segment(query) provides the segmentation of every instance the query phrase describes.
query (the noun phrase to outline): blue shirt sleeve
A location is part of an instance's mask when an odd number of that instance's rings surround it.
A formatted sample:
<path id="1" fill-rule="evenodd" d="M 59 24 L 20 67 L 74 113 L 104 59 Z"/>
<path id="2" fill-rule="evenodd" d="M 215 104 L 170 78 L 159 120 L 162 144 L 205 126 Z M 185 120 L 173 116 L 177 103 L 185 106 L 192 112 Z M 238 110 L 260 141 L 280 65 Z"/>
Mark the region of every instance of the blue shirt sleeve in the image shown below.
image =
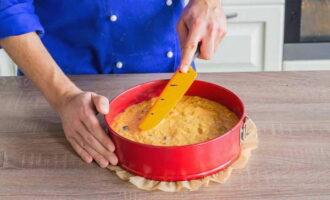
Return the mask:
<path id="1" fill-rule="evenodd" d="M 44 30 L 41 24 L 37 15 L 35 14 L 34 9 L 33 0 L 0 0 L 0 39 L 11 36 L 23 34 L 31 32 L 36 32 L 40 35 L 44 34 Z"/>

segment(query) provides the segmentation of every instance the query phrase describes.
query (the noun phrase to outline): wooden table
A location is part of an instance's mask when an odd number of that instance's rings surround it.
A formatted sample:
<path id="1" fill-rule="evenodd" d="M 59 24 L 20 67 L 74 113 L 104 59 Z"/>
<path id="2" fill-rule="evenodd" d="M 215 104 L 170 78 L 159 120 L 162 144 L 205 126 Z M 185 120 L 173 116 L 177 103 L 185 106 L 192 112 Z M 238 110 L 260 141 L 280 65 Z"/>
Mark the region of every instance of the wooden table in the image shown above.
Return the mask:
<path id="1" fill-rule="evenodd" d="M 23 77 L 0 78 L 0 200 L 12 197 L 26 199 L 43 199 L 47 198 L 60 199 L 68 198 L 87 199 L 107 199 L 142 200 L 156 199 L 160 200 L 209 199 L 330 199 L 330 72 L 270 72 L 268 73 L 228 73 L 200 74 L 199 79 L 217 83 L 232 90 L 241 96 L 246 105 L 248 115 L 255 121 L 259 129 L 260 144 L 258 149 L 254 152 L 246 168 L 234 171 L 228 182 L 224 185 L 214 184 L 194 192 L 184 190 L 177 193 L 168 193 L 157 191 L 148 192 L 137 189 L 128 183 L 121 180 L 108 170 L 99 168 L 96 164 L 86 164 L 77 157 L 68 144 L 64 137 L 59 118 L 32 84 Z M 79 86 L 85 90 L 95 91 L 111 98 L 123 90 L 136 84 L 156 79 L 168 78 L 170 74 L 115 75 L 73 76 L 70 78 Z"/>

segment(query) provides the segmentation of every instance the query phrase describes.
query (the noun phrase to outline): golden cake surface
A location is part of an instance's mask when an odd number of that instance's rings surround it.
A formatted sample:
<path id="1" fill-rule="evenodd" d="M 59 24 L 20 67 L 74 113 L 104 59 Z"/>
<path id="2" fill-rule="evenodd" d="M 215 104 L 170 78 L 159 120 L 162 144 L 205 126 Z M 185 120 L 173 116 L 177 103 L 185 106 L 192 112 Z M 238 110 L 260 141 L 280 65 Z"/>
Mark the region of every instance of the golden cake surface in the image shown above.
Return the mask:
<path id="1" fill-rule="evenodd" d="M 178 146 L 192 144 L 202 142 L 213 138 L 223 134 L 235 126 L 238 121 L 237 115 L 224 106 L 216 102 L 203 98 L 195 96 L 184 96 L 180 102 L 172 109 L 168 116 L 161 121 L 157 126 L 151 129 L 142 131 L 138 127 L 138 126 L 148 111 L 155 102 L 157 98 L 153 98 L 149 100 L 136 104 L 132 105 L 125 109 L 122 113 L 118 114 L 111 124 L 111 128 L 124 137 L 137 142 L 142 143 L 161 146 Z"/>

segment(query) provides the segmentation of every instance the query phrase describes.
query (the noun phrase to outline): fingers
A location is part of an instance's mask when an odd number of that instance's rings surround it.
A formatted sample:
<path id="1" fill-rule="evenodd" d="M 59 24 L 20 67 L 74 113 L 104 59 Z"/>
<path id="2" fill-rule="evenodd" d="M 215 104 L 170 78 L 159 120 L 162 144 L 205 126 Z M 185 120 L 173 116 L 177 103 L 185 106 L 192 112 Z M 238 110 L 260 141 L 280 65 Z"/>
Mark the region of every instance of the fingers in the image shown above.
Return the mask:
<path id="1" fill-rule="evenodd" d="M 103 146 L 109 151 L 114 153 L 115 147 L 109 136 L 106 134 L 100 123 L 96 117 L 95 114 L 91 113 L 90 114 L 83 117 L 82 116 L 82 120 L 89 133 L 91 133 L 98 141 Z"/>
<path id="2" fill-rule="evenodd" d="M 216 38 L 215 43 L 214 52 L 216 52 L 218 48 L 220 43 L 224 37 L 224 35 L 218 35 Z"/>
<path id="3" fill-rule="evenodd" d="M 104 135 L 106 139 L 108 139 L 112 145 L 111 150 L 107 149 L 106 148 L 99 139 L 95 136 L 99 135 L 93 131 L 92 131 L 85 127 L 86 125 L 82 124 L 86 122 L 82 122 L 80 126 L 78 126 L 78 130 L 77 130 L 82 138 L 83 138 L 83 142 L 87 144 L 85 148 L 92 155 L 94 159 L 99 159 L 99 161 L 95 160 L 100 164 L 102 164 L 100 166 L 104 164 L 104 162 L 102 158 L 106 159 L 107 164 L 109 160 L 112 165 L 116 165 L 118 161 L 117 158 L 113 152 L 114 150 L 114 146 L 108 136 Z M 95 154 L 98 157 L 94 157 Z"/>
<path id="4" fill-rule="evenodd" d="M 91 155 L 101 168 L 104 168 L 108 166 L 109 165 L 109 161 L 102 155 L 88 145 L 85 145 L 84 147 L 89 154 Z"/>
<path id="5" fill-rule="evenodd" d="M 100 123 L 96 117 L 92 112 L 88 112 L 90 113 L 85 113 L 85 117 L 83 117 L 83 121 L 86 126 L 91 133 L 95 133 L 93 135 L 97 138 L 100 143 L 107 149 L 112 152 L 116 149 L 113 143 L 109 137 L 105 132 Z M 109 111 L 109 102 L 107 98 L 103 96 L 92 93 L 92 96 L 93 102 L 95 106 L 98 110 L 100 113 L 102 109 L 103 114 L 107 114 Z"/>
<path id="6" fill-rule="evenodd" d="M 181 61 L 179 66 L 181 72 L 186 72 L 190 66 L 199 43 L 201 45 L 200 50 L 199 58 L 206 59 L 210 59 L 214 53 L 220 41 L 222 40 L 226 33 L 226 18 L 224 13 L 220 5 L 218 2 L 214 4 L 206 4 L 202 1 L 190 1 L 184 10 L 177 25 L 177 29 L 182 49 Z"/>
<path id="7" fill-rule="evenodd" d="M 104 168 L 108 166 L 109 162 L 108 160 L 103 157 L 105 156 L 103 156 L 92 148 L 86 142 L 83 138 L 80 133 L 76 132 L 74 138 L 76 142 L 81 148 L 85 149 L 85 152 L 89 152 L 88 153 L 98 164 L 101 168 Z"/>
<path id="8" fill-rule="evenodd" d="M 89 163 L 94 159 L 99 166 L 103 168 L 107 167 L 109 165 L 109 161 L 106 157 L 106 153 L 100 153 L 95 149 L 97 149 L 102 152 L 102 150 L 99 150 L 98 147 L 95 147 L 95 144 L 87 139 L 88 138 L 87 133 L 80 129 L 78 133 L 77 130 L 72 136 L 68 138 L 68 139 L 70 142 L 75 150 L 83 159 L 84 160 Z M 89 156 L 88 158 L 86 155 L 87 153 Z M 71 139 L 69 139 L 69 138 L 73 138 Z"/>
<path id="9" fill-rule="evenodd" d="M 193 25 L 189 31 L 187 38 L 182 47 L 182 56 L 180 66 L 180 71 L 184 73 L 185 73 L 189 70 L 188 69 L 192 62 L 194 55 L 196 52 L 200 38 L 201 32 L 200 27 L 197 23 L 196 25 Z"/>
<path id="10" fill-rule="evenodd" d="M 82 111 L 81 120 L 82 124 L 79 128 L 79 132 L 89 146 L 87 147 L 88 152 L 92 155 L 94 159 L 96 159 L 93 155 L 97 156 L 98 162 L 101 167 L 105 165 L 104 160 L 102 160 L 102 157 L 106 159 L 107 163 L 109 160 L 112 165 L 116 165 L 118 163 L 118 159 L 114 153 L 115 147 L 109 136 L 105 132 L 100 123 L 96 117 L 92 109 L 86 109 Z M 109 102 L 107 98 L 103 96 L 91 93 L 92 101 L 98 112 L 106 115 L 109 111 Z"/>
<path id="11" fill-rule="evenodd" d="M 93 157 L 83 149 L 83 147 L 79 145 L 80 144 L 76 142 L 74 138 L 70 137 L 69 136 L 68 140 L 72 146 L 73 148 L 83 160 L 87 163 L 91 163 L 93 161 Z"/>
<path id="12" fill-rule="evenodd" d="M 182 47 L 183 47 L 187 38 L 188 34 L 188 29 L 183 20 L 181 19 L 180 19 L 176 27 L 177 32 L 179 37 L 180 45 Z"/>
<path id="13" fill-rule="evenodd" d="M 92 93 L 92 100 L 98 112 L 104 115 L 108 114 L 109 112 L 109 101 L 106 97 Z"/>
<path id="14" fill-rule="evenodd" d="M 215 44 L 217 37 L 217 32 L 215 31 L 213 26 L 211 26 L 208 28 L 208 32 L 207 34 L 203 39 L 201 43 L 200 53 L 198 56 L 199 58 L 208 60 L 209 59 L 212 57 L 215 51 Z"/>
<path id="15" fill-rule="evenodd" d="M 104 114 L 109 113 L 109 103 L 107 98 L 90 92 L 83 92 L 76 96 L 70 101 L 66 105 L 65 109 L 61 110 L 60 114 L 62 121 L 65 134 L 71 145 L 83 160 L 89 163 L 94 159 L 101 167 L 106 167 L 110 163 L 114 165 L 118 164 L 118 159 L 114 153 L 115 147 L 110 138 L 103 129 L 95 114 L 95 109 Z"/>
<path id="16" fill-rule="evenodd" d="M 83 119 L 84 124 L 85 124 L 88 129 L 98 140 L 105 148 L 114 153 L 115 147 L 113 143 L 109 137 L 105 132 L 100 123 L 96 117 L 93 113 L 87 113 Z M 109 111 L 109 102 L 107 98 L 96 94 L 92 94 L 93 102 L 96 108 L 101 107 L 99 108 L 104 107 L 103 109 Z"/>
<path id="17" fill-rule="evenodd" d="M 225 15 L 223 18 L 225 19 L 221 20 L 220 27 L 219 27 L 216 29 L 217 35 L 215 42 L 215 48 L 214 53 L 217 49 L 219 44 L 223 39 L 226 36 L 227 32 L 227 25 Z"/>

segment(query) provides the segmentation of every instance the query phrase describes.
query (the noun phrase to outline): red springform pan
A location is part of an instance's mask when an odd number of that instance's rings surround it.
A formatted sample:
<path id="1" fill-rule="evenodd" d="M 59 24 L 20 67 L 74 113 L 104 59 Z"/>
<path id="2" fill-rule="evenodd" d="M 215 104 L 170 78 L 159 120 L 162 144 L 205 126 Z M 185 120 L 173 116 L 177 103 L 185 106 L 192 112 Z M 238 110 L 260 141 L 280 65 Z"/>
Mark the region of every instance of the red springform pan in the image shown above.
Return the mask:
<path id="1" fill-rule="evenodd" d="M 225 88 L 215 84 L 198 80 L 195 81 L 185 95 L 197 96 L 215 101 L 225 106 L 235 113 L 239 117 L 239 122 L 230 130 L 224 134 L 209 140 L 195 144 L 180 146 L 157 146 L 135 142 L 125 138 L 115 132 L 110 126 L 113 119 L 120 113 L 132 104 L 136 104 L 154 97 L 158 96 L 169 80 L 157 80 L 135 86 L 121 93 L 110 102 L 110 113 L 105 116 L 106 123 L 109 129 L 110 136 L 114 143 L 116 148 L 115 152 L 119 160 L 118 165 L 125 170 L 133 174 L 150 179 L 162 181 L 179 181 L 196 179 L 216 173 L 227 167 L 237 159 L 240 153 L 240 140 L 242 129 L 245 119 L 245 111 L 244 104 L 237 95 Z"/>

